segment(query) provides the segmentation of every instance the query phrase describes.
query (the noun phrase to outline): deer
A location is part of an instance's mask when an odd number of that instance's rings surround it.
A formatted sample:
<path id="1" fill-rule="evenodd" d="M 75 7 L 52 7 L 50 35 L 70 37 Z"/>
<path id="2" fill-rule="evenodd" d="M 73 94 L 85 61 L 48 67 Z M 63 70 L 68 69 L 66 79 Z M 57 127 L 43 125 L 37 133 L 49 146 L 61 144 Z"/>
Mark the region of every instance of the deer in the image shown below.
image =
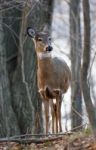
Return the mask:
<path id="1" fill-rule="evenodd" d="M 39 92 L 42 99 L 42 101 L 44 105 L 45 123 L 45 130 L 47 135 L 49 132 L 49 108 L 51 108 L 52 124 L 52 133 L 57 132 L 55 133 L 62 132 L 61 119 L 61 112 L 62 96 L 65 92 L 66 93 L 69 87 L 71 79 L 71 72 L 66 62 L 57 57 L 52 57 L 52 52 L 53 48 L 51 44 L 51 38 L 49 33 L 47 32 L 41 31 L 43 32 L 37 32 L 35 31 L 30 27 L 27 28 L 27 33 L 32 39 L 34 43 L 35 47 L 36 54 L 37 58 L 37 74 L 38 92 Z M 54 101 L 55 99 L 55 103 Z"/>

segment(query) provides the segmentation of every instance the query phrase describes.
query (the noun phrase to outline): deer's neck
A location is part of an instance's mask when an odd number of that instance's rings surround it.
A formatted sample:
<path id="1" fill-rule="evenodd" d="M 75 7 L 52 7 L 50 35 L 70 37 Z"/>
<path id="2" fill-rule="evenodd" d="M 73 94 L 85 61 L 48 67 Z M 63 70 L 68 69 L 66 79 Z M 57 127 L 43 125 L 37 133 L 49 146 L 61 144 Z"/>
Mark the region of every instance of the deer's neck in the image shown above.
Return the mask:
<path id="1" fill-rule="evenodd" d="M 42 69 L 46 67 L 46 69 L 50 67 L 49 66 L 51 67 L 52 63 L 52 56 L 51 52 L 49 53 L 50 52 L 46 53 L 39 52 L 38 54 L 37 52 L 37 55 L 38 67 L 42 68 Z"/>
<path id="2" fill-rule="evenodd" d="M 48 58 L 52 58 L 52 56 L 51 52 L 38 52 L 37 55 L 38 60 L 43 60 Z"/>

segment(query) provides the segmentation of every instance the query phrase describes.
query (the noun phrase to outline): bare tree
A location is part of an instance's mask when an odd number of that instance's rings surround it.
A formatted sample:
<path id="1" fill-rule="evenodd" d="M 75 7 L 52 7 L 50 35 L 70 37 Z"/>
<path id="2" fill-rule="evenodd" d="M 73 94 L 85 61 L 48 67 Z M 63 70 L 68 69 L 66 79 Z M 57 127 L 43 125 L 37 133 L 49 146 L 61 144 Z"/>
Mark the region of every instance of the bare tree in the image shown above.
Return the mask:
<path id="1" fill-rule="evenodd" d="M 2 104 L 5 102 L 7 106 L 4 111 L 6 112 L 4 115 L 3 110 L 4 109 L 0 109 L 0 112 L 2 120 L 2 127 L 0 124 L 0 131 L 2 131 L 1 137 L 2 136 L 9 136 L 15 134 L 33 133 L 32 132 L 38 133 L 43 131 L 43 127 L 42 114 L 40 97 L 38 93 L 37 83 L 36 76 L 36 58 L 35 53 L 34 46 L 30 40 L 27 36 L 26 31 L 27 26 L 31 26 L 36 30 L 42 30 L 46 23 L 48 24 L 50 29 L 51 29 L 52 12 L 53 8 L 53 1 L 49 0 L 31 1 L 16 1 L 6 0 L 2 6 L 1 12 L 3 12 L 2 16 L 3 20 L 1 23 L 3 28 L 1 37 L 0 42 L 4 41 L 5 47 L 2 45 L 3 48 L 2 50 L 2 54 L 0 54 L 0 56 L 3 56 L 3 49 L 4 49 L 5 50 L 4 54 L 4 57 L 6 53 L 6 58 L 4 58 L 2 62 L 4 62 L 1 69 L 2 77 L 1 81 L 2 83 L 0 87 L 2 88 L 3 92 L 3 96 L 0 94 L 1 99 L 3 103 L 0 104 Z M 3 82 L 4 77 L 6 77 L 6 81 Z M 7 82 L 8 76 L 10 80 Z M 6 118 L 8 119 L 7 124 L 6 122 Z M 7 92 L 8 90 L 9 94 L 7 96 Z M 2 36 L 3 34 L 4 36 L 4 40 Z M 3 125 L 6 125 L 5 129 Z M 10 111 L 7 110 L 10 108 Z M 3 73 L 5 74 L 3 77 Z M 3 99 L 4 95 L 5 99 Z M 9 118 L 6 116 L 10 116 Z M 10 121 L 10 125 L 8 124 Z M 6 91 L 5 89 L 6 86 Z"/>
<path id="2" fill-rule="evenodd" d="M 49 0 L 50 1 L 43 1 L 35 2 L 37 1 L 32 1 L 31 8 L 26 2 L 23 9 L 22 20 L 20 36 L 20 45 L 18 61 L 18 65 L 14 76 L 13 87 L 16 99 L 15 98 L 14 101 L 14 108 L 16 112 L 21 127 L 22 133 L 31 132 L 42 132 L 42 125 L 43 127 L 41 105 L 40 97 L 38 91 L 37 85 L 36 68 L 37 70 L 36 63 L 36 57 L 35 53 L 34 46 L 26 36 L 25 37 L 27 26 L 31 26 L 36 30 L 41 30 L 44 28 L 45 24 L 49 24 L 51 19 L 50 19 L 52 14 L 50 10 L 51 6 L 51 3 L 53 6 L 53 2 Z M 18 109 L 17 110 L 15 109 L 16 105 L 18 105 Z M 17 81 L 22 82 L 18 84 L 17 85 Z M 20 100 L 22 104 L 20 107 Z M 18 104 L 16 101 L 17 98 L 18 100 Z M 18 80 L 18 78 L 19 76 L 20 80 Z M 29 114 L 28 116 L 28 112 L 29 110 Z M 23 90 L 23 95 L 22 93 Z M 20 108 L 22 107 L 23 109 Z M 27 109 L 26 107 L 27 105 Z M 26 121 L 27 119 L 27 123 Z"/>
<path id="3" fill-rule="evenodd" d="M 83 60 L 82 68 L 81 73 L 82 89 L 84 98 L 87 111 L 90 123 L 92 127 L 94 135 L 96 136 L 96 108 L 94 108 L 94 107 L 91 100 L 90 91 L 90 85 L 88 83 L 87 78 L 88 74 L 88 70 L 90 62 L 90 51 L 91 53 L 90 44 L 90 11 L 89 0 L 83 0 L 83 6 L 84 22 L 84 45 Z"/>
<path id="4" fill-rule="evenodd" d="M 0 20 L 0 137 L 9 136 L 15 134 L 19 134 L 20 132 L 17 119 L 11 104 L 11 97 L 12 99 L 10 88 L 10 83 L 8 75 L 8 71 L 6 62 L 7 54 L 8 54 L 6 48 L 6 43 L 8 39 L 7 40 L 5 35 L 6 31 L 7 30 L 3 30 L 5 29 L 4 26 L 3 13 L 0 14 L 1 15 Z M 0 2 L 1 8 L 0 10 L 2 10 L 2 5 L 4 4 Z"/>
<path id="5" fill-rule="evenodd" d="M 70 5 L 69 3 L 70 7 L 70 35 L 71 51 L 71 63 L 72 75 L 71 92 L 72 108 L 72 128 L 79 126 L 82 124 L 82 118 L 80 117 L 82 114 L 82 100 L 80 84 L 80 77 L 81 61 L 81 38 L 80 21 L 80 0 L 75 0 L 73 3 L 73 0 L 70 0 Z M 79 113 L 76 113 L 77 112 Z M 79 114 L 81 115 L 78 115 Z"/>

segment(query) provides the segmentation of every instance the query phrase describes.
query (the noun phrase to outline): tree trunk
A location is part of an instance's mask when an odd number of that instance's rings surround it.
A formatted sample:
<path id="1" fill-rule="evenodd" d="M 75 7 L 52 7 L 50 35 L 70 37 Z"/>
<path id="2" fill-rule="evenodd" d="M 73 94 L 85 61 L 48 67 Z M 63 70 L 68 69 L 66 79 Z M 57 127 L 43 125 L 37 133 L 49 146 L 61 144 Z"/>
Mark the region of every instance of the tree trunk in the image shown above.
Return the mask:
<path id="1" fill-rule="evenodd" d="M 27 26 L 31 26 L 34 25 L 35 30 L 42 30 L 46 23 L 47 24 L 48 24 L 50 30 L 51 26 L 52 15 L 53 5 L 53 1 L 49 0 L 42 0 L 38 1 L 38 2 L 34 0 L 32 2 L 26 1 L 22 2 L 22 1 L 15 2 L 10 0 L 7 0 L 1 5 L 5 7 L 2 9 L 3 15 L 3 20 L 0 20 L 1 25 L 0 29 L 4 28 L 0 32 L 2 31 L 2 34 L 0 34 L 0 63 L 2 67 L 0 67 L 0 91 L 1 89 L 0 96 L 0 136 L 8 136 L 16 134 L 33 133 L 33 132 L 38 133 L 42 132 L 43 130 L 42 112 L 41 105 L 41 99 L 39 93 L 38 95 L 37 80 L 36 73 L 37 69 L 36 64 L 36 56 L 34 48 L 34 45 L 32 44 L 32 40 L 29 39 L 26 34 L 26 30 Z M 22 19 L 21 16 L 21 11 L 22 13 Z M 21 28 L 20 26 L 21 23 Z M 10 82 L 9 80 L 10 77 Z"/>
<path id="2" fill-rule="evenodd" d="M 82 113 L 82 100 L 80 84 L 81 84 L 80 81 L 80 77 L 81 61 L 81 39 L 80 22 L 80 0 L 78 0 L 74 1 L 74 4 L 73 1 L 74 0 L 70 0 L 70 35 L 71 51 L 71 61 L 72 75 L 71 92 L 72 108 L 72 128 L 74 128 L 81 125 L 82 123 L 82 117 L 81 119 Z"/>
<path id="3" fill-rule="evenodd" d="M 36 1 L 33 1 L 30 7 L 29 8 L 27 4 L 26 3 L 23 9 L 22 18 L 21 28 L 20 37 L 20 44 L 18 61 L 18 65 L 14 76 L 13 83 L 14 97 L 13 101 L 14 109 L 17 115 L 17 117 L 19 121 L 21 132 L 22 133 L 29 133 L 33 132 L 38 133 L 43 131 L 42 111 L 41 108 L 42 101 L 38 92 L 37 81 L 36 72 L 37 74 L 36 56 L 34 48 L 34 45 L 33 45 L 31 40 L 25 36 L 27 26 L 34 26 L 32 27 L 36 30 L 42 30 L 47 23 L 48 25 L 51 21 L 51 14 L 49 18 L 49 15 L 50 3 L 48 3 L 53 1 L 42 0 L 44 1 L 42 1 L 36 5 Z"/>
<path id="4" fill-rule="evenodd" d="M 82 87 L 83 94 L 86 107 L 90 123 L 92 127 L 94 135 L 96 136 L 96 108 L 94 108 L 94 107 L 91 100 L 90 92 L 90 88 L 87 81 L 88 70 L 90 62 L 90 13 L 89 0 L 83 0 L 83 6 L 84 22 L 84 45 L 83 60 L 81 75 Z"/>
<path id="5" fill-rule="evenodd" d="M 6 35 L 5 31 L 6 32 L 3 27 L 3 23 L 4 23 L 2 18 L 4 17 L 2 13 L 0 20 L 0 137 L 5 137 L 6 135 L 6 137 L 10 136 L 14 134 L 19 134 L 20 132 L 17 119 L 11 104 L 11 99 L 10 84 L 9 80 L 7 67 L 6 62 L 6 51 L 7 51 L 5 42 L 8 42 L 5 39 L 5 33 Z"/>

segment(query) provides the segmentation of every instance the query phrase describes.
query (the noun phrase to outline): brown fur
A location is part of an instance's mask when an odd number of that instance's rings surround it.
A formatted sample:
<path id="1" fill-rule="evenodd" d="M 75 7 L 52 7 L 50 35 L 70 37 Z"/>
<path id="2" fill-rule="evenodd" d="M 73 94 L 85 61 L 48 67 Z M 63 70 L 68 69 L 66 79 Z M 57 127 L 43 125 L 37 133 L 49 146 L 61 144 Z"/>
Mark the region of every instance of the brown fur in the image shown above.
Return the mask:
<path id="1" fill-rule="evenodd" d="M 65 94 L 68 88 L 70 83 L 71 77 L 70 69 L 69 68 L 65 62 L 56 57 L 54 58 L 50 57 L 42 59 L 39 59 L 38 57 L 38 53 L 46 53 L 46 48 L 48 45 L 48 34 L 43 33 L 39 33 L 41 34 L 36 35 L 36 38 L 34 38 L 35 45 L 37 56 L 38 67 L 37 74 L 38 86 L 40 94 L 43 100 L 45 113 L 46 132 L 47 134 L 49 130 L 49 124 L 48 126 L 49 120 L 49 103 L 51 103 L 51 107 L 52 123 L 52 132 L 54 132 L 54 125 L 56 125 L 56 132 L 62 131 L 61 122 L 61 111 L 62 95 L 64 92 Z M 53 103 L 53 99 L 55 98 L 56 100 L 56 104 Z M 55 120 L 56 117 L 56 124 L 54 124 Z M 41 42 L 40 40 L 41 37 Z"/>
<path id="2" fill-rule="evenodd" d="M 52 132 L 54 132 L 54 122 L 56 117 L 56 132 L 61 131 L 62 131 L 61 124 L 61 104 L 62 100 L 60 99 L 62 94 L 62 93 L 66 93 L 69 86 L 69 85 L 71 78 L 71 74 L 69 69 L 67 65 L 64 61 L 62 61 L 57 58 L 45 58 L 47 59 L 38 60 L 38 69 L 37 73 L 38 79 L 38 87 L 39 89 L 43 89 L 43 93 L 46 95 L 44 96 L 40 93 L 44 100 L 49 100 L 54 101 L 51 99 L 56 98 L 56 105 L 52 104 L 53 102 L 51 104 L 52 123 Z M 47 116 L 45 120 L 46 120 L 46 124 L 47 128 L 46 129 L 46 133 L 48 133 L 48 125 L 47 125 L 49 121 L 49 116 Z M 48 108 L 49 106 L 49 102 L 45 103 L 45 106 L 46 104 Z M 45 111 L 45 113 L 49 113 L 49 109 Z M 58 121 L 59 123 L 59 128 L 58 125 Z M 55 109 L 54 111 L 54 107 L 55 105 Z M 45 107 L 46 110 L 46 106 Z"/>

